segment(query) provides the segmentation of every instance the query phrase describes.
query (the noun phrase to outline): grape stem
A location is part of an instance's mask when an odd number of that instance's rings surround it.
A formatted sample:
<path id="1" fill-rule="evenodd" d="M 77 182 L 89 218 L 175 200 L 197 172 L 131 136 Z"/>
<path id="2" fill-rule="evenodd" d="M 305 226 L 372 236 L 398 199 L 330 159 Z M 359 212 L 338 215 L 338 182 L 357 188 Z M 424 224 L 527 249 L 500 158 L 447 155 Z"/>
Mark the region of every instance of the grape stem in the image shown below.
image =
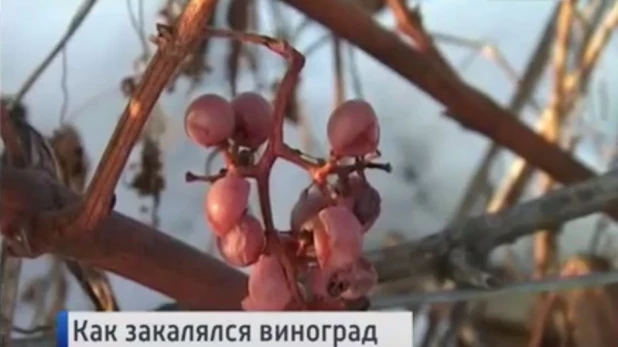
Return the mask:
<path id="1" fill-rule="evenodd" d="M 381 164 L 358 161 L 351 165 L 339 166 L 337 160 L 326 161 L 322 160 L 311 161 L 299 150 L 293 149 L 283 142 L 283 125 L 286 112 L 294 93 L 300 74 L 305 62 L 305 57 L 287 42 L 262 35 L 209 28 L 205 28 L 204 36 L 213 37 L 227 38 L 247 43 L 252 43 L 264 46 L 285 59 L 288 63 L 288 67 L 278 87 L 274 101 L 273 118 L 273 125 L 264 154 L 255 165 L 242 166 L 230 165 L 231 160 L 226 160 L 227 168 L 245 177 L 251 177 L 257 180 L 259 201 L 267 238 L 266 252 L 277 257 L 284 271 L 287 284 L 301 310 L 308 308 L 306 302 L 298 287 L 296 269 L 291 254 L 287 253 L 279 237 L 273 221 L 270 197 L 270 177 L 273 165 L 278 158 L 282 159 L 298 166 L 310 173 L 315 183 L 322 187 L 328 175 L 335 173 L 340 174 L 349 173 L 366 168 L 373 168 L 391 172 L 390 164 Z M 188 173 L 187 179 L 198 180 L 213 182 L 222 175 L 204 176 L 200 177 Z"/>

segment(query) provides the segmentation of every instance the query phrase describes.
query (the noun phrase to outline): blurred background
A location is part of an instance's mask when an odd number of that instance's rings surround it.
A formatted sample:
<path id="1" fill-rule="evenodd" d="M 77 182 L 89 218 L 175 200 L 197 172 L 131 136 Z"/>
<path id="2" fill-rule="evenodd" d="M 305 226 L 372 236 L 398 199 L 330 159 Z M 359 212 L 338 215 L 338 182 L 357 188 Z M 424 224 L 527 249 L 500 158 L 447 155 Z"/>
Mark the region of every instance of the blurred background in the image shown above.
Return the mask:
<path id="1" fill-rule="evenodd" d="M 482 214 L 491 196 L 482 192 L 462 210 L 462 200 L 491 142 L 444 116 L 441 106 L 376 60 L 342 40 L 335 40 L 328 30 L 279 1 L 255 0 L 255 15 L 249 29 L 268 35 L 286 35 L 297 49 L 308 54 L 297 94 L 297 108 L 286 124 L 286 141 L 319 157 L 327 154 L 325 124 L 337 100 L 335 87 L 338 80 L 344 83 L 345 98 L 363 97 L 374 105 L 382 125 L 381 160 L 393 163 L 393 173 L 370 172 L 370 179 L 382 196 L 382 214 L 366 242 L 368 251 L 433 233 L 462 216 Z M 31 123 L 46 137 L 68 123 L 80 133 L 92 173 L 128 100 L 122 93 L 121 83 L 138 74 L 144 49 L 138 30 L 151 36 L 156 21 L 162 21 L 162 8 L 173 12 L 183 1 L 99 0 L 61 54 L 53 61 L 23 99 Z M 203 55 L 196 58 L 194 67 L 178 78 L 171 90 L 162 94 L 148 129 L 161 152 L 162 172 L 165 182 L 157 208 L 152 195 L 142 197 L 131 183 L 139 172 L 143 145 L 136 147 L 123 178 L 117 189 L 116 210 L 147 223 L 157 222 L 159 229 L 218 257 L 202 209 L 207 184 L 184 182 L 185 171 L 204 172 L 210 152 L 191 143 L 183 132 L 184 109 L 195 96 L 209 91 L 232 96 L 229 67 L 233 48 L 228 40 L 212 39 Z M 408 3 L 419 8 L 426 28 L 433 36 L 440 50 L 466 81 L 507 108 L 540 41 L 555 14 L 558 2 L 545 0 L 422 0 Z M 62 36 L 82 1 L 2 0 L 0 10 L 1 91 L 3 96 L 15 94 Z M 614 37 L 607 44 L 588 83 L 586 96 L 565 125 L 565 134 L 577 139 L 573 152 L 579 159 L 600 172 L 609 169 L 618 129 L 618 39 Z M 64 304 L 67 309 L 92 309 L 92 305 L 71 276 L 55 269 L 49 256 L 24 262 L 14 325 L 27 328 L 36 322 L 43 306 L 49 306 L 52 271 L 68 281 Z M 557 241 L 561 263 L 583 252 L 597 254 L 614 264 L 616 248 L 616 228 L 611 222 L 596 234 L 601 216 L 595 215 L 568 223 Z M 238 58 L 237 92 L 260 90 L 271 98 L 274 85 L 285 67 L 280 58 L 262 48 L 250 47 Z M 279 162 L 274 171 L 271 196 L 273 200 L 276 225 L 285 229 L 288 225 L 291 206 L 309 182 L 308 176 L 291 165 Z M 172 300 L 112 273 L 111 282 L 122 310 L 149 310 Z M 500 249 L 495 252 L 496 267 L 508 263 L 526 277 L 533 270 L 533 239 L 525 237 L 507 251 Z M 532 127 L 549 101 L 552 87 L 551 68 L 545 68 L 537 86 L 518 114 Z M 534 301 L 499 298 L 488 305 L 489 314 L 525 326 Z M 503 150 L 491 164 L 486 184 L 493 192 L 501 184 L 516 157 Z M 387 5 L 348 0 L 373 12 L 380 25 L 396 31 L 396 21 Z M 229 28 L 228 8 L 232 0 L 221 0 L 213 25 Z M 577 2 L 582 16 L 598 7 L 610 8 L 615 1 L 590 0 Z M 540 196 L 536 175 L 514 202 L 525 201 Z M 581 23 L 591 26 L 602 21 L 591 16 Z M 334 58 L 337 51 L 342 62 L 339 78 Z M 213 173 L 221 163 L 216 157 L 210 165 Z M 598 235 L 598 245 L 591 245 L 593 235 Z M 387 284 L 379 292 L 388 296 Z M 151 55 L 155 47 L 149 44 L 148 50 Z"/>

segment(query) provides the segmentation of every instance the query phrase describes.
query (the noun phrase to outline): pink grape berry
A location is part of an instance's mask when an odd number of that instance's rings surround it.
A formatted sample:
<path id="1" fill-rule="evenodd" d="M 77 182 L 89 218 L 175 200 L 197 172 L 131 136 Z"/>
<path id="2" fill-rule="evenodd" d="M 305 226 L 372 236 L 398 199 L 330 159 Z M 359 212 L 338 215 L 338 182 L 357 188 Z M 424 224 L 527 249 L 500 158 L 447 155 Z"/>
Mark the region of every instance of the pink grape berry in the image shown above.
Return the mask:
<path id="1" fill-rule="evenodd" d="M 244 178 L 233 174 L 229 174 L 214 182 L 207 194 L 205 207 L 207 219 L 214 232 L 217 236 L 222 237 L 238 224 L 242 216 L 247 212 L 250 189 L 250 183 Z"/>
<path id="2" fill-rule="evenodd" d="M 188 107 L 185 117 L 185 131 L 192 141 L 200 145 L 207 147 L 214 146 L 221 143 L 233 135 L 236 123 L 232 107 L 230 102 L 219 96 L 214 94 L 205 94 L 195 99 Z"/>
<path id="3" fill-rule="evenodd" d="M 273 311 L 284 310 L 288 304 L 292 303 L 293 297 L 288 287 L 283 269 L 277 258 L 271 255 L 262 255 L 254 265 L 249 277 L 248 284 L 248 296 L 242 301 L 243 309 L 249 311 Z"/>
<path id="4" fill-rule="evenodd" d="M 217 237 L 217 246 L 220 253 L 226 262 L 232 265 L 240 267 L 246 267 L 256 262 L 259 258 L 265 246 L 265 241 L 264 230 L 259 220 L 250 214 L 245 214 L 240 220 L 236 226 L 231 229 L 228 233 L 221 237 Z"/>
<path id="5" fill-rule="evenodd" d="M 328 201 L 318 189 L 314 187 L 311 187 L 302 191 L 297 201 L 291 211 L 290 224 L 291 229 L 295 231 L 299 231 L 303 229 L 303 224 L 312 218 L 320 211 L 327 206 Z"/>
<path id="6" fill-rule="evenodd" d="M 313 231 L 315 252 L 318 263 L 322 268 L 328 264 L 335 267 L 344 266 L 354 261 L 362 255 L 363 238 L 362 233 L 362 226 L 349 209 L 343 206 L 330 206 L 319 212 L 316 219 L 314 219 L 314 227 Z"/>
<path id="7" fill-rule="evenodd" d="M 378 119 L 372 106 L 365 101 L 356 99 L 347 101 L 338 106 L 331 114 L 327 124 L 327 135 L 333 154 L 339 156 L 363 156 L 376 151 L 378 147 L 380 136 L 380 131 Z"/>
<path id="8" fill-rule="evenodd" d="M 267 139 L 271 130 L 273 120 L 272 115 L 273 110 L 270 103 L 264 97 L 259 94 L 251 92 L 245 92 L 237 96 L 233 99 L 231 104 L 236 120 L 236 127 L 232 139 L 239 145 L 255 149 L 264 143 Z"/>

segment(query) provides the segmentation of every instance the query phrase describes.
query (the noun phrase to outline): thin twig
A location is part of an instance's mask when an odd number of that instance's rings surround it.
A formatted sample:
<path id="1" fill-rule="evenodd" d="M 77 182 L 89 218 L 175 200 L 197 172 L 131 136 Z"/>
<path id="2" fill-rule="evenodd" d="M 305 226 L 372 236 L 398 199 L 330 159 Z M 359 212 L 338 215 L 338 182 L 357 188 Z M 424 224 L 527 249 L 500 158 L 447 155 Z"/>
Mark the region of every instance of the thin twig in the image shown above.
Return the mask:
<path id="1" fill-rule="evenodd" d="M 352 89 L 354 92 L 356 98 L 364 98 L 364 94 L 363 90 L 361 77 L 361 73 L 359 69 L 355 50 L 354 46 L 346 42 L 345 44 L 347 53 L 347 59 L 348 63 L 351 82 Z"/>
<path id="2" fill-rule="evenodd" d="M 14 99 L 14 103 L 19 103 L 49 65 L 64 48 L 74 34 L 84 21 L 97 1 L 98 0 L 84 0 L 73 17 L 65 33 L 47 56 L 28 78 L 24 84 L 16 94 Z"/>
<path id="3" fill-rule="evenodd" d="M 143 128 L 160 94 L 176 71 L 177 67 L 188 53 L 192 51 L 202 38 L 201 30 L 215 8 L 217 0 L 192 0 L 187 5 L 174 27 L 161 27 L 157 41 L 159 48 L 145 71 L 120 119 L 100 160 L 96 170 L 86 192 L 84 201 L 77 206 L 71 206 L 63 210 L 46 215 L 48 222 L 55 224 L 58 229 L 67 232 L 78 230 L 89 230 L 95 227 L 109 213 L 114 191 L 130 153 L 139 138 Z"/>
<path id="4" fill-rule="evenodd" d="M 618 1 L 616 1 L 604 21 L 598 27 L 587 46 L 582 63 L 576 70 L 565 78 L 564 93 L 566 97 L 563 107 L 563 112 L 566 114 L 573 111 L 577 102 L 582 96 L 591 74 L 595 66 L 602 51 L 609 40 L 613 28 L 618 21 Z M 519 196 L 525 185 L 533 174 L 534 169 L 530 163 L 522 158 L 515 161 L 511 167 L 511 171 L 489 204 L 488 210 L 493 211 L 498 210 L 512 203 L 515 198 Z M 550 125 L 551 117 L 551 109 L 549 108 L 543 112 L 537 125 L 538 132 L 543 132 Z"/>
<path id="5" fill-rule="evenodd" d="M 566 0 L 561 2 L 556 31 L 556 37 L 553 55 L 554 66 L 553 77 L 553 88 L 547 114 L 548 127 L 541 133 L 547 140 L 559 146 L 565 119 L 565 78 L 567 74 L 568 55 L 570 50 L 576 0 Z M 534 235 L 534 269 L 533 278 L 541 278 L 553 271 L 557 261 L 558 255 L 557 237 L 556 232 L 560 227 L 556 226 L 551 230 L 539 230 L 540 232 Z M 536 308 L 540 310 L 537 315 L 539 321 L 533 328 L 531 332 L 530 346 L 533 347 L 539 344 L 545 330 L 546 322 L 553 299 L 542 294 L 536 299 L 542 304 Z M 555 183 L 547 174 L 541 174 L 540 181 L 540 195 L 544 194 L 554 188 Z"/>
<path id="6" fill-rule="evenodd" d="M 335 107 L 339 106 L 340 104 L 344 102 L 346 98 L 345 94 L 345 83 L 343 66 L 342 51 L 341 47 L 342 43 L 340 39 L 334 35 L 332 36 L 333 54 L 334 69 L 335 93 Z"/>
<path id="7" fill-rule="evenodd" d="M 515 86 L 519 87 L 523 86 L 523 79 L 520 79 L 515 69 L 499 48 L 495 45 L 488 42 L 463 38 L 450 34 L 431 32 L 432 37 L 434 38 L 436 42 L 442 42 L 459 46 L 475 50 L 474 56 L 481 55 L 495 64 Z M 525 102 L 534 109 L 539 111 L 541 110 L 540 103 L 531 95 Z M 463 63 L 461 69 L 465 68 Z M 534 57 L 539 53 L 535 53 Z"/>
<path id="8" fill-rule="evenodd" d="M 467 219 L 452 225 L 419 241 L 414 241 L 376 251 L 369 254 L 379 274 L 381 281 L 387 281 L 404 278 L 425 273 L 433 273 L 452 249 L 464 247 L 474 250 L 477 255 L 488 255 L 491 250 L 500 245 L 511 243 L 523 236 L 535 233 L 537 229 L 550 228 L 576 218 L 582 217 L 618 203 L 618 171 L 613 171 L 589 180 L 549 192 L 541 198 L 494 213 Z M 381 256 L 389 253 L 388 257 Z"/>
<path id="9" fill-rule="evenodd" d="M 68 64 L 67 49 L 65 46 L 62 50 L 61 57 L 62 65 L 61 80 L 62 102 L 60 112 L 60 117 L 59 117 L 61 124 L 64 123 L 66 116 L 68 108 L 69 102 L 68 77 Z"/>
<path id="10" fill-rule="evenodd" d="M 548 106 L 549 110 L 547 114 L 548 120 L 548 125 L 542 135 L 550 142 L 560 145 L 561 130 L 564 124 L 565 117 L 564 106 L 566 97 L 564 88 L 567 71 L 567 59 L 569 54 L 574 14 L 576 4 L 576 0 L 567 0 L 562 2 L 557 24 L 556 38 L 553 56 L 554 64 L 553 89 L 550 102 Z M 538 279 L 548 273 L 550 266 L 554 264 L 557 256 L 555 232 L 543 231 L 535 236 L 535 275 Z M 551 177 L 543 174 L 540 176 L 541 182 L 540 193 L 543 194 L 552 189 L 555 184 Z"/>
<path id="11" fill-rule="evenodd" d="M 139 7 L 137 16 L 134 12 L 131 0 L 126 0 L 127 9 L 129 16 L 130 22 L 139 40 L 142 47 L 142 56 L 137 60 L 147 61 L 151 54 L 148 42 L 147 36 L 144 29 L 143 6 L 143 0 L 138 0 L 138 7 Z"/>
<path id="12" fill-rule="evenodd" d="M 421 22 L 420 13 L 416 10 L 408 9 L 405 0 L 386 0 L 386 2 L 395 16 L 399 30 L 408 36 L 414 41 L 416 49 L 423 54 L 430 60 L 439 66 L 442 72 L 451 75 L 453 79 L 459 74 L 452 68 L 450 64 L 433 43 L 433 39 L 426 31 Z"/>
<path id="13" fill-rule="evenodd" d="M 556 8 L 549 19 L 537 44 L 528 62 L 524 73 L 515 92 L 511 98 L 508 108 L 514 115 L 519 115 L 527 102 L 533 94 L 545 68 L 551 52 L 550 48 L 555 37 L 554 33 L 555 29 L 555 25 L 559 11 L 560 6 L 556 4 Z M 477 169 L 473 174 L 470 182 L 467 187 L 452 219 L 459 220 L 471 214 L 472 207 L 476 205 L 479 194 L 485 192 L 488 185 L 489 177 L 489 172 L 495 159 L 497 158 L 501 148 L 500 144 L 493 142 L 484 155 Z M 490 191 L 489 195 L 493 195 Z"/>
<path id="14" fill-rule="evenodd" d="M 580 40 L 583 44 L 581 44 L 578 50 L 576 57 L 576 63 L 580 65 L 582 61 L 585 54 L 586 47 L 586 43 L 590 40 L 595 30 L 597 25 L 602 19 L 604 14 L 611 2 L 612 1 L 606 0 L 592 0 L 585 9 L 586 12 L 584 16 L 585 22 L 583 23 L 584 27 Z"/>
<path id="15" fill-rule="evenodd" d="M 480 289 L 463 289 L 411 294 L 412 295 L 399 295 L 372 299 L 372 308 L 378 309 L 380 308 L 399 307 L 416 303 L 424 303 L 422 304 L 453 302 L 485 299 L 497 296 L 527 293 L 550 292 L 556 292 L 595 287 L 608 285 L 618 283 L 618 271 L 603 272 L 564 278 L 558 277 L 513 284 L 492 290 Z"/>

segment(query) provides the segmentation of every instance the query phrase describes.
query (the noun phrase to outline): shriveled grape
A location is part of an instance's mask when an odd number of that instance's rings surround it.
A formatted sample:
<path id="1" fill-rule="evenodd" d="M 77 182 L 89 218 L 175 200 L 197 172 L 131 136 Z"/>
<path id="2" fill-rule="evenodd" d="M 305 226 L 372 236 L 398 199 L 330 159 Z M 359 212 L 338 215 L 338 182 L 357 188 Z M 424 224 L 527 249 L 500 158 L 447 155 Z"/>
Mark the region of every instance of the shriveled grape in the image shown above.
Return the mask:
<path id="1" fill-rule="evenodd" d="M 290 225 L 291 229 L 295 231 L 300 231 L 302 228 L 304 223 L 316 215 L 322 209 L 327 206 L 328 200 L 317 188 L 311 187 L 311 188 L 303 190 L 300 195 L 291 212 Z"/>
<path id="2" fill-rule="evenodd" d="M 217 245 L 220 253 L 226 262 L 234 266 L 243 267 L 253 264 L 258 260 L 265 246 L 265 239 L 264 230 L 259 220 L 250 214 L 245 214 L 240 220 L 237 225 L 232 228 L 228 233 L 221 237 L 217 238 Z"/>
<path id="3" fill-rule="evenodd" d="M 248 284 L 248 297 L 242 302 L 244 310 L 284 310 L 287 305 L 293 300 L 293 296 L 288 287 L 283 269 L 277 258 L 271 255 L 262 255 L 254 265 L 249 277 Z"/>
<path id="4" fill-rule="evenodd" d="M 377 272 L 371 263 L 366 258 L 362 257 L 350 266 L 342 269 L 334 274 L 332 281 L 346 283 L 347 288 L 341 295 L 341 297 L 347 300 L 355 300 L 368 294 L 374 288 L 377 283 Z"/>
<path id="5" fill-rule="evenodd" d="M 363 227 L 363 231 L 366 232 L 372 227 L 378 218 L 381 212 L 381 197 L 378 191 L 366 181 L 357 175 L 350 175 L 348 178 L 346 187 L 343 187 L 342 182 L 338 182 L 337 188 L 342 192 L 344 197 L 343 201 L 344 205 L 351 209 L 353 213 L 357 218 Z"/>
<path id="6" fill-rule="evenodd" d="M 229 174 L 224 177 L 216 181 L 211 187 L 207 194 L 205 207 L 207 219 L 214 232 L 217 236 L 223 236 L 231 230 L 240 220 L 247 210 L 250 190 L 250 183 L 244 178 L 233 174 Z"/>
<path id="7" fill-rule="evenodd" d="M 267 139 L 271 130 L 272 124 L 272 108 L 270 104 L 264 97 L 259 94 L 251 92 L 246 92 L 235 97 L 232 101 L 232 106 L 236 120 L 236 126 L 232 138 L 237 144 L 254 149 L 263 144 Z"/>
<path id="8" fill-rule="evenodd" d="M 328 281 L 328 274 L 324 272 L 322 268 L 316 266 L 308 269 L 307 270 L 305 275 L 307 288 L 311 294 L 314 298 L 331 297 L 327 291 Z"/>
<path id="9" fill-rule="evenodd" d="M 205 94 L 195 99 L 188 107 L 185 117 L 185 131 L 192 141 L 200 145 L 207 147 L 216 145 L 221 143 L 231 136 L 234 131 L 236 123 L 232 107 L 230 102 L 219 96 L 214 94 Z"/>
<path id="10" fill-rule="evenodd" d="M 339 156 L 363 156 L 376 151 L 379 143 L 380 131 L 378 120 L 372 106 L 365 101 L 356 99 L 347 101 L 338 106 L 330 116 L 327 126 L 327 135 L 333 154 Z"/>
<path id="11" fill-rule="evenodd" d="M 322 267 L 329 263 L 333 266 L 344 266 L 353 262 L 362 255 L 362 248 L 363 242 L 362 231 L 362 227 L 360 223 L 348 208 L 341 206 L 330 206 L 319 212 L 317 217 L 313 221 L 314 248 L 317 260 Z"/>
<path id="12" fill-rule="evenodd" d="M 368 294 L 377 283 L 377 274 L 371 263 L 363 257 L 359 257 L 354 261 L 344 266 L 332 263 L 328 263 L 318 269 L 312 270 L 310 280 L 311 288 L 316 295 L 329 298 L 340 298 L 348 300 L 354 300 L 362 297 Z"/>

